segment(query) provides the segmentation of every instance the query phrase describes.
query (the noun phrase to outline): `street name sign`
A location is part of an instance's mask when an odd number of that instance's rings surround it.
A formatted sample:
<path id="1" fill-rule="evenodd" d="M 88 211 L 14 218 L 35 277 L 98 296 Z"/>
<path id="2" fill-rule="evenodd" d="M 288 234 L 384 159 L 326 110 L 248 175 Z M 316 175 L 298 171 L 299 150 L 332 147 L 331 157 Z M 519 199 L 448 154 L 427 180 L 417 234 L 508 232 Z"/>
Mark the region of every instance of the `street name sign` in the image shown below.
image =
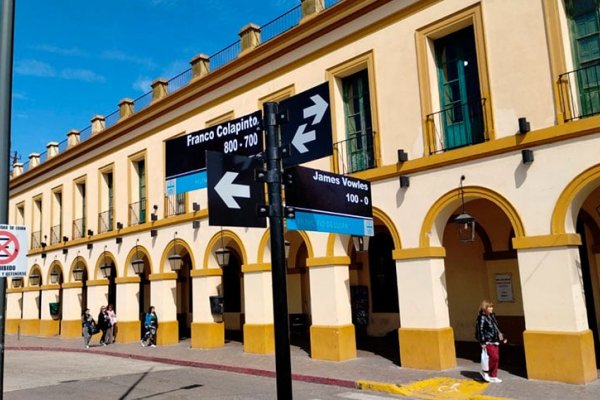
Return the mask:
<path id="1" fill-rule="evenodd" d="M 236 119 L 166 141 L 166 163 L 165 168 L 166 174 L 166 195 L 173 195 L 207 187 L 206 154 L 207 150 L 222 152 L 226 154 L 254 155 L 260 153 L 263 149 L 262 118 L 262 111 L 257 111 Z"/>
<path id="2" fill-rule="evenodd" d="M 212 151 L 206 151 L 207 167 L 207 177 L 209 225 L 218 226 L 258 227 L 262 228 L 266 227 L 266 218 L 257 216 L 257 205 L 265 203 L 265 195 L 264 184 L 255 180 L 255 171 L 262 168 L 262 162 L 255 158 L 234 154 L 228 154 Z"/>
<path id="3" fill-rule="evenodd" d="M 0 277 L 23 277 L 27 275 L 27 258 L 28 240 L 29 238 L 27 226 L 3 225 L 0 226 Z"/>
<path id="4" fill-rule="evenodd" d="M 281 125 L 281 141 L 284 146 L 289 144 L 290 150 L 288 157 L 282 159 L 283 166 L 288 167 L 325 157 L 333 154 L 329 86 L 326 82 L 279 102 L 279 112 L 287 114 L 288 120 Z"/>
<path id="5" fill-rule="evenodd" d="M 374 236 L 373 224 L 370 182 L 356 178 L 304 167 L 296 166 L 285 170 L 285 192 L 286 206 L 294 208 L 295 218 L 286 219 L 287 229 L 338 233 L 361 236 Z"/>

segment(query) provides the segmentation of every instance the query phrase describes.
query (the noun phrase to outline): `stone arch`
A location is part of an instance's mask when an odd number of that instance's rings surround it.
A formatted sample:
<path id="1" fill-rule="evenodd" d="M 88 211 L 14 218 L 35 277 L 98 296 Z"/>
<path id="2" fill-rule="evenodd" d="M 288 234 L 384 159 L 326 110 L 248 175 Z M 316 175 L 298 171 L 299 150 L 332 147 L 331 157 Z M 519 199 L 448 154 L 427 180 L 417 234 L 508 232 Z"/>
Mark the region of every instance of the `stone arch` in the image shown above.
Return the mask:
<path id="1" fill-rule="evenodd" d="M 45 280 L 45 281 L 41 278 L 43 277 L 42 273 L 42 269 L 39 264 L 34 264 L 30 269 L 27 278 L 28 278 L 32 275 L 37 272 L 37 273 L 40 277 L 40 286 L 44 284 L 44 282 L 48 282 L 48 280 Z M 31 286 L 29 284 L 29 279 L 27 279 L 27 286 Z"/>
<path id="2" fill-rule="evenodd" d="M 551 233 L 555 234 L 576 233 L 576 227 L 577 215 L 585 200 L 600 184 L 600 164 L 597 164 L 576 176 L 565 188 L 561 193 L 558 198 L 552 214 L 551 223 Z"/>
<path id="3" fill-rule="evenodd" d="M 159 269 L 159 273 L 169 272 L 171 271 L 165 271 L 164 267 L 165 267 L 167 259 L 172 250 L 176 250 L 177 254 L 181 254 L 182 249 L 186 251 L 190 258 L 192 265 L 192 270 L 195 263 L 194 255 L 191 248 L 187 242 L 183 239 L 179 238 L 173 238 L 166 246 L 161 256 L 160 266 Z"/>
<path id="4" fill-rule="evenodd" d="M 79 265 L 84 269 L 89 280 L 89 276 L 90 276 L 87 263 L 84 257 L 80 256 L 77 256 L 72 262 L 69 271 L 69 282 L 73 282 L 75 281 L 73 277 L 73 270 Z"/>
<path id="5" fill-rule="evenodd" d="M 152 262 L 149 251 L 143 246 L 137 245 L 132 248 L 127 255 L 126 258 L 122 276 L 126 277 L 131 276 L 135 276 L 131 267 L 131 262 L 133 258 L 137 255 L 141 255 L 143 254 L 148 261 L 149 267 L 152 274 L 152 270 L 153 272 Z"/>
<path id="6" fill-rule="evenodd" d="M 460 190 L 458 188 L 448 192 L 438 199 L 430 208 L 424 219 L 421 230 L 419 239 L 421 248 L 426 248 L 433 247 L 430 240 L 432 237 L 435 241 L 434 246 L 441 246 L 444 229 L 451 214 L 461 205 Z M 505 198 L 496 192 L 487 188 L 476 186 L 468 186 L 463 188 L 465 202 L 476 199 L 484 199 L 490 201 L 500 208 L 507 217 L 515 233 L 515 237 L 521 237 L 525 236 L 525 231 L 524 226 L 520 217 L 513 205 Z"/>
<path id="7" fill-rule="evenodd" d="M 207 245 L 205 250 L 202 268 L 204 269 L 215 268 L 219 268 L 213 251 L 223 246 L 234 248 L 242 259 L 242 264 L 247 264 L 247 256 L 245 248 L 241 239 L 236 233 L 230 230 L 221 230 L 212 236 Z"/>

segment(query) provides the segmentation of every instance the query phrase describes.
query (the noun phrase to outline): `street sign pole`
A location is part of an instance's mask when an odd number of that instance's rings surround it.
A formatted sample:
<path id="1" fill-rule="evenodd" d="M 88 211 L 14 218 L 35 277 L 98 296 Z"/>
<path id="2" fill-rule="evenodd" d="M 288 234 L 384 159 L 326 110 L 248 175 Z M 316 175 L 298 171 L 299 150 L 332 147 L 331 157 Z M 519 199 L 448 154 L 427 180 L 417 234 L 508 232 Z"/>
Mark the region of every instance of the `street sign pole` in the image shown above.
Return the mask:
<path id="1" fill-rule="evenodd" d="M 272 280 L 274 317 L 277 398 L 281 400 L 293 399 L 292 389 L 289 333 L 285 259 L 283 223 L 283 212 L 282 199 L 280 142 L 277 119 L 278 110 L 277 103 L 267 102 L 263 107 L 266 132 L 266 149 L 269 214 L 271 249 Z"/>
<path id="2" fill-rule="evenodd" d="M 8 204 L 10 145 L 11 109 L 12 87 L 13 42 L 14 34 L 14 0 L 2 0 L 0 20 L 0 139 L 0 224 L 8 224 Z M 0 277 L 0 400 L 3 398 L 4 387 L 3 383 L 4 367 L 4 350 L 5 316 L 6 277 Z"/>

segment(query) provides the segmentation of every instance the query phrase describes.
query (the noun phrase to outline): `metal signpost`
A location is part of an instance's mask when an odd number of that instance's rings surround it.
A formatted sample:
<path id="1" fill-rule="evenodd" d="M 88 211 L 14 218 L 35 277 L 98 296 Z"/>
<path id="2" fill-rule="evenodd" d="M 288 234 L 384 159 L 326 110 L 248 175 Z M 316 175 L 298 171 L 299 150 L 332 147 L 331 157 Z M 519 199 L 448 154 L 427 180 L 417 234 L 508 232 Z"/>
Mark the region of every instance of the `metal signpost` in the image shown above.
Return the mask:
<path id="1" fill-rule="evenodd" d="M 14 18 L 15 11 L 14 0 L 2 0 L 0 20 L 0 224 L 6 224 L 8 220 L 10 150 L 12 82 L 13 60 Z M 0 400 L 3 398 L 4 386 L 4 351 L 5 317 L 6 278 L 0 275 Z"/>
<path id="2" fill-rule="evenodd" d="M 227 154 L 254 155 L 263 151 L 262 115 L 260 110 L 236 119 L 166 141 L 166 195 L 178 194 L 207 187 L 206 154 L 207 149 Z"/>

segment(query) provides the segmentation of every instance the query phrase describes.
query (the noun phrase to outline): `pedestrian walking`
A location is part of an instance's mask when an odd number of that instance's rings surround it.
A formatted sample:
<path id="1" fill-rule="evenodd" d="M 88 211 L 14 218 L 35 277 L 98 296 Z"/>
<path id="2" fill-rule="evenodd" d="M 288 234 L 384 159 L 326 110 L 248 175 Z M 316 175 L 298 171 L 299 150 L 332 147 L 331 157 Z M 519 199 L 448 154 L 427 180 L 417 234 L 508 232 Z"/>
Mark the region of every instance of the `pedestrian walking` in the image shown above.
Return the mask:
<path id="1" fill-rule="evenodd" d="M 476 321 L 476 330 L 475 335 L 482 349 L 482 358 L 488 357 L 488 371 L 482 363 L 482 368 L 481 375 L 486 382 L 499 383 L 503 381 L 497 376 L 499 364 L 499 347 L 500 343 L 506 343 L 507 340 L 500 331 L 498 325 L 494 312 L 494 303 L 484 299 L 481 303 L 479 312 Z"/>
<path id="2" fill-rule="evenodd" d="M 158 326 L 158 319 L 154 307 L 150 306 L 148 311 L 145 315 L 144 322 L 144 333 L 141 341 L 141 345 L 145 347 L 145 346 L 156 347 L 156 334 Z"/>
<path id="3" fill-rule="evenodd" d="M 86 308 L 82 315 L 82 335 L 84 339 L 84 345 L 87 350 L 92 336 L 95 332 L 96 322 L 90 314 L 90 310 Z"/>
<path id="4" fill-rule="evenodd" d="M 98 322 L 97 320 L 98 327 L 102 333 L 102 335 L 100 341 L 100 345 L 106 346 L 107 345 L 106 340 L 107 331 L 110 325 L 110 320 L 108 315 L 106 311 L 106 307 L 105 306 L 101 306 L 100 311 L 98 315 Z"/>
<path id="5" fill-rule="evenodd" d="M 116 325 L 117 321 L 116 314 L 114 311 L 112 304 L 109 304 L 106 309 L 106 315 L 108 316 L 109 324 L 106 333 L 105 343 L 110 344 L 114 343 L 116 336 L 116 332 L 117 328 Z"/>

